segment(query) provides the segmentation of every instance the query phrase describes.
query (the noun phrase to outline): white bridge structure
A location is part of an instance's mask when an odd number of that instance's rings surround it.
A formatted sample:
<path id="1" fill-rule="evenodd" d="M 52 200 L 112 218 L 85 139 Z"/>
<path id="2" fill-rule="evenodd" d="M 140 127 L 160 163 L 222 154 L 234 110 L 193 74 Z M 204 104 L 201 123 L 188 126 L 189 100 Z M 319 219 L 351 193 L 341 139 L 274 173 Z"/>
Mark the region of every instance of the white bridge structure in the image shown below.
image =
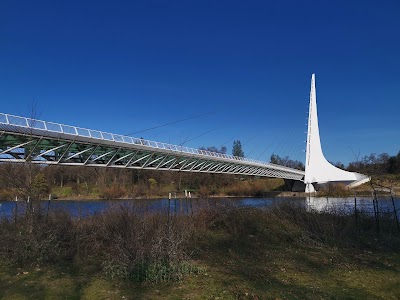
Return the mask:
<path id="1" fill-rule="evenodd" d="M 273 177 L 297 180 L 301 180 L 304 176 L 304 171 L 285 167 L 251 159 L 186 147 L 179 145 L 175 145 L 88 129 L 28 118 L 0 113 L 0 162 L 27 162 L 39 164 L 108 167 L 192 172 L 219 173 Z"/>
<path id="2" fill-rule="evenodd" d="M 0 162 L 31 163 L 37 164 L 87 166 L 177 171 L 190 172 L 218 173 L 280 178 L 304 182 L 306 192 L 313 192 L 322 184 L 329 182 L 343 182 L 351 186 L 355 186 L 369 180 L 369 178 L 361 174 L 348 172 L 335 167 L 326 160 L 322 152 L 319 135 L 315 88 L 315 76 L 313 73 L 311 85 L 305 171 L 295 169 L 256 160 L 208 151 L 126 136 L 24 117 L 0 113 Z"/>
<path id="3" fill-rule="evenodd" d="M 346 185 L 349 187 L 355 187 L 369 181 L 370 177 L 354 172 L 349 172 L 338 168 L 332 165 L 325 157 L 322 151 L 320 139 L 318 119 L 316 99 L 316 95 L 315 74 L 312 74 L 310 96 L 309 110 L 308 125 L 307 140 L 306 157 L 304 182 L 306 186 L 305 191 L 308 193 L 314 192 L 322 185 L 329 183 L 341 183 Z"/>

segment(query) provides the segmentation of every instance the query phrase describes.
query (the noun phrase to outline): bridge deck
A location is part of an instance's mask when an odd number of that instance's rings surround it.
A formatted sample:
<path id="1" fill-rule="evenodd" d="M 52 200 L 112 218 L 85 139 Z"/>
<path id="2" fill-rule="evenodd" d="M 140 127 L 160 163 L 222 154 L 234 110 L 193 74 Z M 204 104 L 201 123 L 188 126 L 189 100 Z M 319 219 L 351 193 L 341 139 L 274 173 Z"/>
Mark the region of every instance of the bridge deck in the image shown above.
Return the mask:
<path id="1" fill-rule="evenodd" d="M 153 141 L 88 129 L 67 125 L 0 113 L 0 162 L 29 162 L 43 164 L 80 165 L 93 166 L 150 169 L 192 172 L 221 173 L 264 176 L 300 180 L 304 177 L 304 171 L 285 167 L 255 160 L 176 145 Z"/>

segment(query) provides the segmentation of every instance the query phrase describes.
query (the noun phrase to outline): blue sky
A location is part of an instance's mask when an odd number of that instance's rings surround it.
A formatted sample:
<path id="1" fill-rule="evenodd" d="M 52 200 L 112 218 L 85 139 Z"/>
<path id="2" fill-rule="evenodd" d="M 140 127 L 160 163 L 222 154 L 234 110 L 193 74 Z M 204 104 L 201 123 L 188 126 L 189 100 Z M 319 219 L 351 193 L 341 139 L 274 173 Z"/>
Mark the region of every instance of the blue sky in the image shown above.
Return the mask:
<path id="1" fill-rule="evenodd" d="M 138 137 L 179 144 L 189 140 L 185 145 L 191 147 L 226 145 L 230 153 L 234 139 L 240 139 L 247 157 L 268 161 L 272 152 L 304 161 L 307 115 L 311 74 L 316 72 L 317 98 L 322 146 L 328 160 L 346 163 L 355 160 L 355 154 L 365 155 L 386 152 L 394 156 L 400 149 L 399 112 L 400 108 L 400 1 L 394 1 L 97 1 L 27 1 L 1 0 L 0 8 L 0 112 L 30 116 L 33 102 L 36 106 L 36 116 L 41 119 L 116 133 L 126 134 L 194 116 L 202 115 L 193 119 L 137 134 Z"/>

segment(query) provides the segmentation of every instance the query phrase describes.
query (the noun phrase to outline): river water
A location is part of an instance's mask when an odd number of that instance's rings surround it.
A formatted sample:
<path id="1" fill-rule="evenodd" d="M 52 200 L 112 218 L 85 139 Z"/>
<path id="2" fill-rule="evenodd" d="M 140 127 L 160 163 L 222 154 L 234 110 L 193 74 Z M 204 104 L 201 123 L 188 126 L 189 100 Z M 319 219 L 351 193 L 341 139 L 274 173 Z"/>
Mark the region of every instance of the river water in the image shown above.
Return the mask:
<path id="1" fill-rule="evenodd" d="M 371 214 L 373 214 L 374 211 L 372 198 L 358 198 L 355 204 L 355 198 L 319 198 L 311 197 L 307 198 L 293 197 L 291 198 L 223 198 L 201 199 L 156 199 L 134 200 L 63 200 L 41 201 L 41 205 L 42 209 L 59 210 L 64 210 L 68 211 L 75 216 L 85 216 L 99 213 L 117 207 L 128 207 L 140 211 L 164 212 L 168 213 L 168 208 L 170 213 L 187 213 L 193 210 L 212 205 L 230 205 L 240 207 L 246 207 L 269 208 L 284 203 L 289 203 L 303 207 L 309 210 L 315 210 L 320 212 L 327 211 L 344 214 L 354 213 L 356 203 L 357 210 Z M 0 218 L 8 218 L 12 216 L 17 208 L 19 212 L 24 212 L 26 205 L 25 201 L 0 201 Z M 392 200 L 389 196 L 388 198 L 380 198 L 378 201 L 379 212 L 384 213 L 393 213 L 394 209 Z M 394 203 L 396 211 L 400 209 L 400 198 L 395 198 Z"/>

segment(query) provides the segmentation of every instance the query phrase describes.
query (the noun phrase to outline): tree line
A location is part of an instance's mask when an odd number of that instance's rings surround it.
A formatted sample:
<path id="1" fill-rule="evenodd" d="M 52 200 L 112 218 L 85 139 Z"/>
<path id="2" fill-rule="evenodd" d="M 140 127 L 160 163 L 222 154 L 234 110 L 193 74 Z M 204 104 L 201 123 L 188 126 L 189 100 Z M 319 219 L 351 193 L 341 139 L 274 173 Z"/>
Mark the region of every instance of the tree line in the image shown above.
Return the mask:
<path id="1" fill-rule="evenodd" d="M 392 156 L 387 153 L 376 154 L 374 153 L 365 156 L 353 162 L 350 162 L 348 166 L 347 165 L 347 170 L 351 171 L 358 172 L 370 175 L 395 174 L 400 174 L 400 150 L 397 155 Z"/>

